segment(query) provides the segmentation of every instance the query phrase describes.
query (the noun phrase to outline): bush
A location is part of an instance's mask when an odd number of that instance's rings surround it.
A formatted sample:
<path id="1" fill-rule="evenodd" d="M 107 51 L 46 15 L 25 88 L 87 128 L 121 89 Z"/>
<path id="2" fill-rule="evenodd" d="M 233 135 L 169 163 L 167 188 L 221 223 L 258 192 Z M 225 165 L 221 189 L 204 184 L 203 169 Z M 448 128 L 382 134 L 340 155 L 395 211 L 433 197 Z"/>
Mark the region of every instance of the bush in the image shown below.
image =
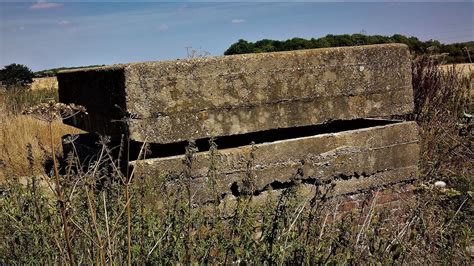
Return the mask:
<path id="1" fill-rule="evenodd" d="M 11 64 L 6 66 L 0 70 L 0 82 L 8 89 L 15 87 L 26 87 L 33 82 L 34 73 L 30 70 L 27 66 L 19 64 Z"/>

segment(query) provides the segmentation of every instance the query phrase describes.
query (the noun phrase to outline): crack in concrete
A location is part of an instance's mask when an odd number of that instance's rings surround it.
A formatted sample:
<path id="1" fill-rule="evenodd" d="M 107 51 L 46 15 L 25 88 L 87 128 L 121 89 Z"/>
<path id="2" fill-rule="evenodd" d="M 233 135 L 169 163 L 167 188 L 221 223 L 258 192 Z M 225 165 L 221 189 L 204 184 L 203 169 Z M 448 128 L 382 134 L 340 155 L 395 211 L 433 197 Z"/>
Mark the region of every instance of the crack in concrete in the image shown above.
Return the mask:
<path id="1" fill-rule="evenodd" d="M 276 105 L 281 104 L 302 103 L 306 103 L 311 102 L 317 100 L 324 101 L 324 99 L 333 99 L 349 97 L 363 97 L 371 96 L 379 94 L 403 92 L 411 86 L 400 86 L 402 87 L 395 88 L 388 91 L 384 89 L 375 90 L 369 93 L 361 94 L 355 94 L 352 92 L 343 93 L 334 95 L 322 96 L 317 95 L 313 97 L 305 98 L 284 98 L 273 101 L 265 102 L 249 103 L 245 103 L 237 105 L 216 107 L 217 108 L 211 108 L 187 110 L 183 110 L 178 113 L 168 112 L 159 112 L 153 113 L 148 117 L 141 117 L 137 114 L 133 114 L 135 115 L 134 119 L 139 120 L 143 120 L 164 117 L 170 117 L 178 115 L 188 114 L 198 114 L 201 112 L 226 111 L 237 109 L 248 109 L 265 106 Z"/>
<path id="2" fill-rule="evenodd" d="M 325 179 L 318 178 L 310 176 L 306 178 L 303 178 L 304 173 L 303 173 L 302 169 L 298 169 L 294 176 L 287 181 L 280 181 L 276 180 L 271 182 L 267 184 L 261 189 L 254 190 L 252 193 L 253 196 L 258 196 L 265 192 L 270 191 L 275 191 L 294 188 L 301 184 L 305 184 L 314 186 L 318 187 L 324 185 L 329 185 L 336 181 L 341 181 L 339 180 L 347 181 L 364 178 L 372 178 L 372 177 L 385 172 L 391 171 L 393 169 L 385 169 L 376 171 L 371 173 L 361 172 L 354 172 L 353 174 L 349 175 L 342 173 L 337 174 Z M 237 182 L 233 182 L 230 188 L 231 194 L 236 197 L 244 195 L 248 195 L 249 194 L 242 191 Z M 223 193 L 222 196 L 224 197 L 229 193 Z"/>

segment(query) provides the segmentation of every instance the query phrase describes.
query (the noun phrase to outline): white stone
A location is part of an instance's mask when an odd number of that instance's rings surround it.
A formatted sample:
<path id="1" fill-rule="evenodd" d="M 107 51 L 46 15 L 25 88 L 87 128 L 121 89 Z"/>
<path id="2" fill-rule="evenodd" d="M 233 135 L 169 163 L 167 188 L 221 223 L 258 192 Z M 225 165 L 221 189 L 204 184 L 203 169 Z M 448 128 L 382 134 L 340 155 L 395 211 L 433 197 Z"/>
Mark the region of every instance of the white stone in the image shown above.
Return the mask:
<path id="1" fill-rule="evenodd" d="M 443 181 L 437 181 L 433 184 L 437 187 L 442 188 L 446 187 L 446 183 Z"/>
<path id="2" fill-rule="evenodd" d="M 469 245 L 471 246 L 467 246 L 466 249 L 467 253 L 473 258 L 474 258 L 474 245 Z"/>

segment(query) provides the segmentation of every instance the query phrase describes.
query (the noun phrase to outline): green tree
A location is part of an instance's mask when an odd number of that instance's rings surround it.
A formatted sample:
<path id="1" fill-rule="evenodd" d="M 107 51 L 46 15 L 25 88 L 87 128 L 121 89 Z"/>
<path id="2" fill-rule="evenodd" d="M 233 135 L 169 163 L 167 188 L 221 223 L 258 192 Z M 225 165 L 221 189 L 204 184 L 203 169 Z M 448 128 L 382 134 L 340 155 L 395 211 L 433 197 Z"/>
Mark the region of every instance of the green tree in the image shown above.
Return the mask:
<path id="1" fill-rule="evenodd" d="M 33 81 L 34 74 L 27 66 L 19 64 L 11 64 L 6 66 L 2 69 L 0 69 L 0 82 L 7 88 L 11 88 L 15 86 L 20 86 L 25 87 L 32 83 Z"/>
<path id="2" fill-rule="evenodd" d="M 224 55 L 241 54 L 250 53 L 254 53 L 255 48 L 253 43 L 250 43 L 242 39 L 238 40 L 239 41 L 235 43 L 230 46 L 224 53 Z"/>
<path id="3" fill-rule="evenodd" d="M 278 51 L 287 51 L 303 49 L 308 49 L 330 47 L 381 44 L 388 43 L 405 43 L 413 54 L 445 55 L 442 57 L 445 63 L 457 63 L 470 62 L 468 51 L 472 52 L 474 49 L 474 42 L 470 42 L 453 44 L 442 44 L 438 41 L 434 40 L 429 40 L 424 42 L 415 37 L 408 37 L 400 34 L 396 34 L 392 36 L 370 35 L 360 34 L 352 34 L 332 35 L 330 34 L 317 39 L 313 38 L 309 40 L 298 38 L 289 39 L 284 41 L 264 39 L 254 43 L 241 39 L 237 42 L 233 44 L 225 51 L 225 55 L 248 53 L 273 52 Z"/>

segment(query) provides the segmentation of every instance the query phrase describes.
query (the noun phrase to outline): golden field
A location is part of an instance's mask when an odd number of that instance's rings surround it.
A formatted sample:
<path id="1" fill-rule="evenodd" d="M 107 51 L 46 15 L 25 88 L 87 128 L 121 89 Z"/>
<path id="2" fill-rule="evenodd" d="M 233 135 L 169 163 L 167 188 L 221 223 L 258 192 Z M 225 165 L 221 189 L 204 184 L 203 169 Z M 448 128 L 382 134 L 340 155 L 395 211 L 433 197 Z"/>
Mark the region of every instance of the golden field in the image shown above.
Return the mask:
<path id="1" fill-rule="evenodd" d="M 50 90 L 52 89 L 57 90 L 58 88 L 58 82 L 56 77 L 43 77 L 41 78 L 35 78 L 34 77 L 33 82 L 30 86 L 30 89 L 33 90 Z"/>
<path id="2" fill-rule="evenodd" d="M 12 92 L 0 91 L 0 159 L 0 181 L 4 180 L 9 174 L 14 174 L 17 176 L 23 176 L 31 174 L 41 174 L 44 170 L 43 165 L 46 160 L 51 157 L 50 150 L 50 136 L 48 123 L 34 118 L 34 117 L 22 115 L 20 111 L 30 105 L 22 101 L 35 100 L 32 102 L 48 100 L 48 97 L 38 97 L 30 95 L 26 92 L 12 96 Z M 74 128 L 63 124 L 59 121 L 51 123 L 53 143 L 57 151 L 61 153 L 61 135 L 79 133 L 81 131 Z M 33 170 L 29 165 L 27 146 L 30 144 L 33 157 Z M 46 94 L 49 92 L 42 92 L 41 90 L 34 93 L 37 94 Z"/>

